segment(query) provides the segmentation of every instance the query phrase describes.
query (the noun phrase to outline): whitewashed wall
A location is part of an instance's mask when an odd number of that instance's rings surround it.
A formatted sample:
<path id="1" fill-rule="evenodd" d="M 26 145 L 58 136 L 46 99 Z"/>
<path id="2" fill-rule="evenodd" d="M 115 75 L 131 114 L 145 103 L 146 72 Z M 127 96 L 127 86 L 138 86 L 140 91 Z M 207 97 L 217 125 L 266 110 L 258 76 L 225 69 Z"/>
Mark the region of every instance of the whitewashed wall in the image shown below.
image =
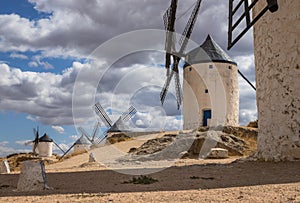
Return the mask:
<path id="1" fill-rule="evenodd" d="M 300 159 L 300 44 L 299 40 L 300 36 L 300 0 L 278 0 L 279 6 L 279 10 L 275 13 L 266 13 L 258 22 L 254 28 L 255 57 L 257 96 L 259 133 L 258 136 L 258 157 L 264 160 L 268 160 L 272 161 Z M 253 13 L 254 17 L 261 8 L 265 5 L 265 1 L 260 1 L 259 6 L 255 8 Z"/>
<path id="2" fill-rule="evenodd" d="M 236 126 L 238 125 L 239 103 L 238 76 L 237 68 L 235 65 L 228 63 L 201 63 L 199 64 L 195 64 L 184 69 L 183 96 L 183 101 L 184 129 L 192 129 L 203 125 L 203 110 L 212 109 L 212 118 L 210 122 L 210 126 L 223 125 L 231 125 Z M 210 64 L 214 68 L 208 68 Z M 208 94 L 204 92 L 208 88 Z"/>

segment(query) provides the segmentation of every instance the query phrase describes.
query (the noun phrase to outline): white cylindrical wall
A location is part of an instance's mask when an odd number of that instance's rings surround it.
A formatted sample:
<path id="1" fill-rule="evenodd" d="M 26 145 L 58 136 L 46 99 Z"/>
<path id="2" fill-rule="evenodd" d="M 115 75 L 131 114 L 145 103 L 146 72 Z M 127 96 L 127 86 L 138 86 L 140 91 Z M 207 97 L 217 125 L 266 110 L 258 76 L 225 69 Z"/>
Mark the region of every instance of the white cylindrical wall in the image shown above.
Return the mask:
<path id="1" fill-rule="evenodd" d="M 254 26 L 254 38 L 256 77 L 257 94 L 258 120 L 259 131 L 258 136 L 258 157 L 264 160 L 275 161 L 300 159 L 300 78 L 300 11 L 300 0 L 278 0 L 279 10 L 274 13 L 267 12 Z M 252 15 L 256 16 L 261 9 L 266 5 L 266 1 L 259 1 L 254 10 Z"/>
<path id="2" fill-rule="evenodd" d="M 238 76 L 237 66 L 231 63 L 211 62 L 209 63 L 201 63 L 188 66 L 184 68 L 183 97 L 183 101 L 184 129 L 193 129 L 203 125 L 203 114 L 204 110 L 211 110 L 212 116 L 211 120 L 208 120 L 208 125 L 229 125 L 236 126 L 238 125 L 239 103 Z"/>
<path id="3" fill-rule="evenodd" d="M 52 156 L 52 152 L 53 142 L 39 142 L 38 145 L 38 152 L 40 157 L 50 157 Z"/>

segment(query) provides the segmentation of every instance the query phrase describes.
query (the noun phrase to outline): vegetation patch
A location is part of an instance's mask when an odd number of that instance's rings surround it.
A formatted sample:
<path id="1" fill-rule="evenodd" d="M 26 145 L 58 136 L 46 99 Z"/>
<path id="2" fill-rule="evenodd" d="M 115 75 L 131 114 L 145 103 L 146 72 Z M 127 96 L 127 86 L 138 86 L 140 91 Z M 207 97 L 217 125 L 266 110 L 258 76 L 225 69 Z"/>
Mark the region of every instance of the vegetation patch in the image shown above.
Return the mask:
<path id="1" fill-rule="evenodd" d="M 145 176 L 141 175 L 143 176 L 136 177 L 138 178 L 134 177 L 132 179 L 128 181 L 125 181 L 122 183 L 127 184 L 131 184 L 129 183 L 136 184 L 152 184 L 156 182 L 157 182 L 159 181 L 149 176 Z"/>

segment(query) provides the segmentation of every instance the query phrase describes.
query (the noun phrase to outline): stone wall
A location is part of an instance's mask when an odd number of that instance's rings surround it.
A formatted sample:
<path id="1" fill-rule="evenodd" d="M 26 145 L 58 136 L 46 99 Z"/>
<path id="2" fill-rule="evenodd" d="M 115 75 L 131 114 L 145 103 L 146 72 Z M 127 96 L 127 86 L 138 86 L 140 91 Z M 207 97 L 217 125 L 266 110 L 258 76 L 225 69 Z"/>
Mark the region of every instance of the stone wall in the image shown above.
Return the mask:
<path id="1" fill-rule="evenodd" d="M 274 13 L 268 12 L 255 24 L 254 29 L 255 62 L 256 70 L 257 101 L 258 111 L 258 124 L 259 128 L 258 141 L 258 157 L 264 160 L 275 161 L 300 159 L 300 44 L 299 40 L 300 36 L 300 0 L 278 0 L 279 10 Z M 266 1 L 261 0 L 255 8 L 253 12 L 254 17 L 265 6 Z"/>
<path id="2" fill-rule="evenodd" d="M 184 71 L 183 94 L 183 101 L 184 129 L 194 129 L 203 126 L 203 110 L 212 110 L 212 118 L 210 121 L 210 126 L 225 125 L 238 126 L 239 102 L 238 75 L 237 66 L 229 63 L 201 63 L 199 64 L 195 64 L 191 66 L 185 67 Z M 204 92 L 207 88 L 208 93 Z"/>

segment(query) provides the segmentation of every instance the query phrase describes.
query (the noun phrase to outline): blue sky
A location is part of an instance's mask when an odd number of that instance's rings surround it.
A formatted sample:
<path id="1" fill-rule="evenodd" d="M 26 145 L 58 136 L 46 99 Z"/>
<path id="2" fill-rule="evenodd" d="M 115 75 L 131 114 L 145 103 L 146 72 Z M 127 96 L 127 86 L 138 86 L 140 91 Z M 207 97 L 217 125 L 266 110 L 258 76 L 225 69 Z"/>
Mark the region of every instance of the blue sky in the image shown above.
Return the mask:
<path id="1" fill-rule="evenodd" d="M 87 77 L 83 79 L 88 83 L 96 75 L 91 64 L 86 61 L 98 46 L 121 34 L 139 29 L 163 29 L 162 15 L 169 5 L 169 1 L 150 1 L 126 0 L 122 1 L 100 0 L 83 1 L 79 0 L 53 0 L 49 1 L 31 0 L 0 0 L 0 7 L 0 150 L 0 156 L 31 149 L 21 143 L 34 138 L 32 128 L 39 126 L 40 134 L 46 133 L 65 149 L 78 137 L 76 129 L 80 124 L 90 133 L 96 118 L 92 115 L 91 105 L 82 105 L 94 98 L 99 101 L 108 111 L 113 103 L 113 111 L 117 114 L 114 118 L 130 106 L 122 102 L 128 100 L 137 104 L 141 108 L 131 124 L 136 128 L 157 129 L 177 129 L 182 126 L 180 111 L 177 111 L 172 96 L 168 95 L 167 104 L 164 108 L 159 107 L 159 102 L 156 96 L 145 97 L 145 93 L 150 91 L 154 95 L 159 94 L 159 89 L 152 86 L 134 97 L 134 101 L 123 92 L 127 92 L 126 85 L 119 85 L 121 80 L 127 77 L 140 83 L 155 78 L 155 85 L 163 84 L 164 78 L 161 71 L 164 58 L 159 52 L 151 52 L 131 54 L 117 61 L 101 80 L 95 97 L 94 88 L 88 84 L 83 84 L 81 94 L 75 96 L 80 97 L 81 117 L 75 119 L 75 126 L 72 112 L 73 88 L 80 71 L 85 70 Z M 213 3 L 206 0 L 203 4 L 191 39 L 200 44 L 210 33 L 218 43 L 225 49 L 227 42 L 226 36 L 227 32 L 227 3 L 222 0 L 217 0 Z M 252 34 L 247 34 L 232 50 L 228 52 L 239 65 L 240 70 L 255 84 Z M 244 124 L 251 120 L 256 119 L 256 111 L 255 92 L 240 79 L 240 122 Z M 193 4 L 193 0 L 179 1 L 178 13 L 181 14 Z M 180 19 L 176 29 L 182 30 L 189 15 L 183 15 Z M 131 76 L 126 73 L 134 71 L 150 73 L 140 76 Z M 99 66 L 104 69 L 110 59 L 102 58 Z M 163 114 L 167 111 L 163 126 L 159 119 Z M 112 98 L 117 98 L 114 103 Z"/>

